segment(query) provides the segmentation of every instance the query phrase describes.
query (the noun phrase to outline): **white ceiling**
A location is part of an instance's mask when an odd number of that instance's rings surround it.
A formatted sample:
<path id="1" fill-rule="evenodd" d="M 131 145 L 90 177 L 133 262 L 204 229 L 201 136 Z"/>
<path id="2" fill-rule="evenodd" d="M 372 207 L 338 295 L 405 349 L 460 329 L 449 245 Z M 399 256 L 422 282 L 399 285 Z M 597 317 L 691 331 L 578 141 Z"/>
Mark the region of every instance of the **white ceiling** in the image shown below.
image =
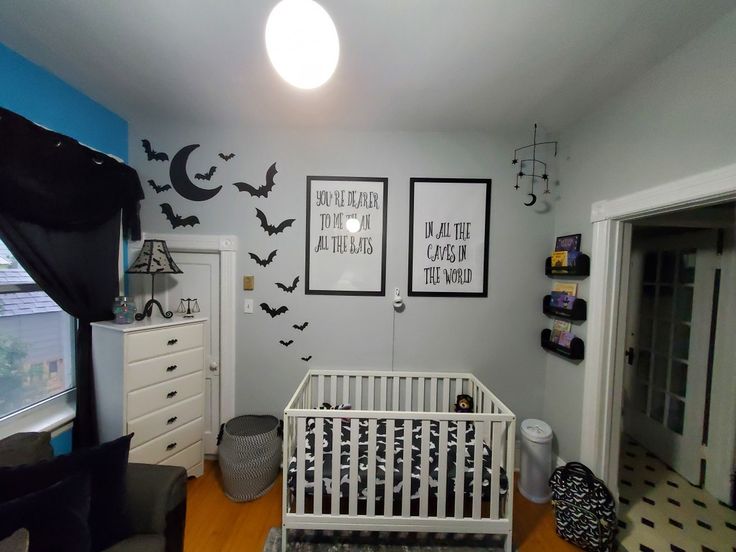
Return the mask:
<path id="1" fill-rule="evenodd" d="M 264 23 L 275 0 L 125 0 L 107 1 L 71 0 L 3 0 L 0 4 L 0 41 L 45 67 L 135 124 L 142 121 L 176 120 L 189 123 L 284 127 L 320 126 L 335 128 L 440 130 L 527 128 L 535 120 L 553 132 L 569 125 L 606 98 L 625 87 L 682 44 L 695 36 L 736 5 L 728 0 L 321 0 L 335 20 L 341 42 L 341 58 L 334 78 L 321 88 L 311 91 L 296 90 L 282 81 L 269 65 L 264 44 Z"/>

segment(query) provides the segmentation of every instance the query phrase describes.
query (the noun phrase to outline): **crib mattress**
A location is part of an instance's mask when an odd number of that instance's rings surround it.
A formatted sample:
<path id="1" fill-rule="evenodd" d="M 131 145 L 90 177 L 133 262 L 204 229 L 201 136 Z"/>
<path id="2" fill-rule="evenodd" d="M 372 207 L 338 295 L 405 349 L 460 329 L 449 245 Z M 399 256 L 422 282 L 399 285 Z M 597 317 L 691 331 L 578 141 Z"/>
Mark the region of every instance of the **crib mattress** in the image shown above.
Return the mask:
<path id="1" fill-rule="evenodd" d="M 349 421 L 337 419 L 341 426 L 339 485 L 334 485 L 332 479 L 333 440 L 332 419 L 325 418 L 322 447 L 323 451 L 322 484 L 323 495 L 331 495 L 334 488 L 338 488 L 341 497 L 349 497 L 351 429 Z M 368 457 L 368 420 L 361 420 L 359 424 L 357 486 L 359 500 L 366 500 L 368 495 L 367 483 L 368 479 L 367 461 Z M 401 497 L 403 490 L 403 471 L 405 438 L 403 422 L 396 422 L 394 429 L 393 495 L 395 499 Z M 421 473 L 421 443 L 422 421 L 413 419 L 411 441 L 411 499 L 418 499 Z M 386 420 L 378 420 L 376 435 L 376 499 L 381 502 L 384 497 L 386 458 Z M 430 421 L 429 464 L 429 492 L 431 496 L 437 496 L 439 472 L 439 421 Z M 452 421 L 448 423 L 447 448 L 447 494 L 454 493 L 457 470 L 457 424 Z M 315 447 L 314 419 L 308 419 L 305 455 L 305 493 L 314 495 Z M 465 463 L 464 492 L 469 498 L 473 491 L 473 474 L 475 427 L 472 422 L 467 422 L 465 432 Z M 484 500 L 490 499 L 491 477 L 491 449 L 483 442 L 483 468 L 482 487 Z M 287 481 L 293 492 L 296 488 L 296 470 L 297 460 L 295 455 L 289 464 Z M 508 482 L 505 471 L 501 468 L 500 481 L 500 491 L 502 495 L 507 492 Z"/>

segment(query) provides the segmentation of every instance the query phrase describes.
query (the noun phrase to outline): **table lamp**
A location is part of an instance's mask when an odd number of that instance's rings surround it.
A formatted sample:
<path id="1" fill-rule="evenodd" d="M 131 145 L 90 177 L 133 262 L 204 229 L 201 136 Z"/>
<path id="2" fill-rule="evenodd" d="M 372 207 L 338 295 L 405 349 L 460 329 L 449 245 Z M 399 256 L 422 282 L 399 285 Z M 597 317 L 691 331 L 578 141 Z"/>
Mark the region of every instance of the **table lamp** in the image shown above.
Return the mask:
<path id="1" fill-rule="evenodd" d="M 174 312 L 168 311 L 164 312 L 162 305 L 154 297 L 154 284 L 156 274 L 181 274 L 182 270 L 178 267 L 172 258 L 165 241 L 163 240 L 150 240 L 146 239 L 138 255 L 126 272 L 130 274 L 150 274 L 152 279 L 151 299 L 145 305 L 142 311 L 135 315 L 135 319 L 139 321 L 151 316 L 154 306 L 156 306 L 164 318 L 171 318 Z"/>

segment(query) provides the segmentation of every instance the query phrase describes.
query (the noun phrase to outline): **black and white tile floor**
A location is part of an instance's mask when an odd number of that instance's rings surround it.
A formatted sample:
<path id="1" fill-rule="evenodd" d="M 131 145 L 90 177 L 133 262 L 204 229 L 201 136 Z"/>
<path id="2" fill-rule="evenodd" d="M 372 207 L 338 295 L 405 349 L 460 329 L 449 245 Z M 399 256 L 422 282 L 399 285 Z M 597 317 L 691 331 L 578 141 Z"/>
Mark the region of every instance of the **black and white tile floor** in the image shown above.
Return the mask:
<path id="1" fill-rule="evenodd" d="M 619 485 L 620 498 L 619 511 L 619 535 L 620 549 L 629 552 L 736 552 L 736 512 L 721 504 L 707 492 L 692 485 L 632 439 L 625 435 L 622 440 Z"/>

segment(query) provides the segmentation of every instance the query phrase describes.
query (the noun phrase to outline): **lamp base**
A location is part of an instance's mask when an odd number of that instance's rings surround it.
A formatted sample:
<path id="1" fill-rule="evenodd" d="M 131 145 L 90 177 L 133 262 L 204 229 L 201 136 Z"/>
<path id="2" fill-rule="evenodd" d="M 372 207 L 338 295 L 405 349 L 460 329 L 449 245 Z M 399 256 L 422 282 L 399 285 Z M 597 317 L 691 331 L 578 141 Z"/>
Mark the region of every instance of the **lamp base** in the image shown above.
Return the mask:
<path id="1" fill-rule="evenodd" d="M 164 318 L 168 319 L 173 317 L 173 312 L 169 311 L 165 312 L 161 304 L 156 300 L 152 298 L 145 305 L 142 311 L 135 315 L 135 320 L 140 321 L 147 317 L 151 317 L 155 305 L 161 314 Z"/>

